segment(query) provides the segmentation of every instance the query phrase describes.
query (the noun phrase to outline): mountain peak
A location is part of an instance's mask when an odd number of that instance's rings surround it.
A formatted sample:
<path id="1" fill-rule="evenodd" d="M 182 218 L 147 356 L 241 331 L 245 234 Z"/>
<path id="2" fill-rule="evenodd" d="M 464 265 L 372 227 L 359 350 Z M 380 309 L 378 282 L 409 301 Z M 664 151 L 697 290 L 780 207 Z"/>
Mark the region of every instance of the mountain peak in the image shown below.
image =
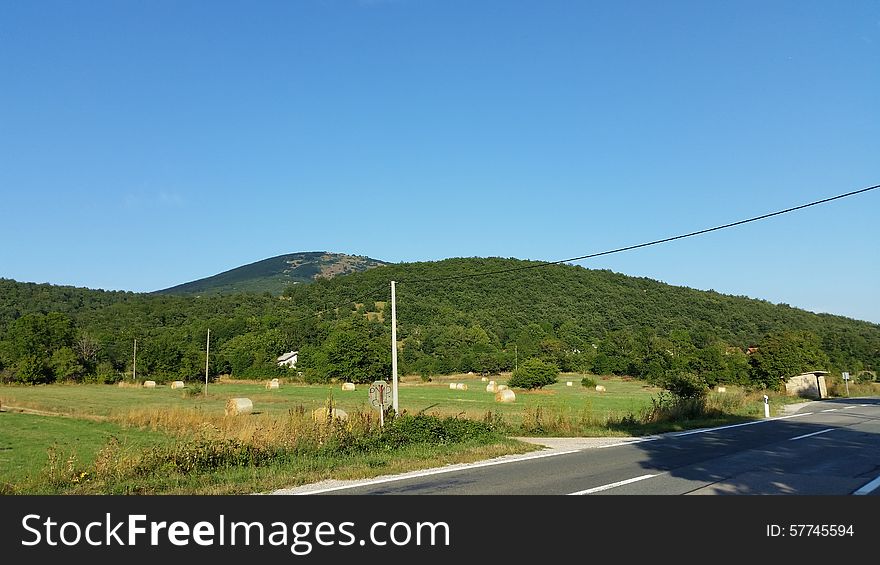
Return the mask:
<path id="1" fill-rule="evenodd" d="M 280 295 L 288 285 L 309 283 L 322 278 L 330 278 L 341 275 L 358 272 L 388 264 L 382 261 L 363 256 L 323 251 L 313 251 L 285 254 L 265 259 L 228 270 L 215 275 L 156 291 L 155 294 L 224 294 L 240 292 L 267 292 Z"/>

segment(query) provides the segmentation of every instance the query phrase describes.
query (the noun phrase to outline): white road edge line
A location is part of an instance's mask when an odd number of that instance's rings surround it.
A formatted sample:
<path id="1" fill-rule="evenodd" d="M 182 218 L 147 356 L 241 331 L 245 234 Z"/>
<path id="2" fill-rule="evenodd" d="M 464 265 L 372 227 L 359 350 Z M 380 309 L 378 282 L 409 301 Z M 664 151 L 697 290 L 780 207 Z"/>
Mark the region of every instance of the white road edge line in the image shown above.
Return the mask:
<path id="1" fill-rule="evenodd" d="M 571 493 L 568 494 L 574 496 L 591 494 L 597 492 L 607 490 L 628 484 L 658 476 L 655 474 L 648 474 L 637 477 L 605 485 Z"/>
<path id="2" fill-rule="evenodd" d="M 679 433 L 674 435 L 673 437 L 680 437 L 695 434 L 704 433 L 727 429 L 758 424 L 787 419 L 805 416 L 815 414 L 812 412 L 808 412 L 804 413 L 799 413 L 791 415 L 759 420 L 724 426 L 697 430 Z"/>
<path id="3" fill-rule="evenodd" d="M 858 407 L 856 406 L 851 406 L 843 408 L 843 410 L 847 410 L 852 409 Z"/>
<path id="4" fill-rule="evenodd" d="M 880 485 L 880 475 L 868 483 L 864 485 L 857 490 L 852 493 L 854 495 L 866 495 L 877 489 Z"/>
<path id="5" fill-rule="evenodd" d="M 290 493 L 294 495 L 309 495 L 373 485 L 452 472 L 518 462 L 576 453 L 581 450 L 568 450 L 548 453 L 541 453 L 529 456 L 513 459 L 489 461 L 479 463 L 456 465 L 448 468 L 446 467 L 408 473 L 346 485 L 325 488 L 295 493 Z"/>
<path id="6" fill-rule="evenodd" d="M 820 411 L 823 413 L 828 412 L 833 412 L 839 410 L 835 408 L 836 409 L 828 409 Z"/>
<path id="7" fill-rule="evenodd" d="M 793 441 L 798 440 L 817 435 L 826 433 L 834 430 L 836 428 L 830 428 L 823 430 L 819 431 L 794 437 L 789 439 L 789 441 Z"/>
<path id="8" fill-rule="evenodd" d="M 653 441 L 661 439 L 661 436 L 649 436 L 649 437 L 627 441 L 622 441 L 618 443 L 597 446 L 596 449 L 600 449 L 616 447 L 626 445 L 636 444 L 644 442 Z"/>

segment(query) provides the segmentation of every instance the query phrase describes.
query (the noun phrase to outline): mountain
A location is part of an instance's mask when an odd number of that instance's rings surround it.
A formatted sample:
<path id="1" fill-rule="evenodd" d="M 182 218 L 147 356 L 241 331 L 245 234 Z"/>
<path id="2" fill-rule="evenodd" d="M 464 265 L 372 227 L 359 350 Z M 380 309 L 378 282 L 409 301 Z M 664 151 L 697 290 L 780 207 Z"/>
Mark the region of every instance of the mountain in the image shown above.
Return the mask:
<path id="1" fill-rule="evenodd" d="M 208 277 L 185 283 L 154 292 L 157 294 L 227 294 L 245 292 L 268 293 L 280 295 L 289 284 L 309 283 L 319 279 L 358 272 L 384 265 L 389 263 L 367 257 L 325 252 L 300 252 L 273 257 L 242 266 Z"/>

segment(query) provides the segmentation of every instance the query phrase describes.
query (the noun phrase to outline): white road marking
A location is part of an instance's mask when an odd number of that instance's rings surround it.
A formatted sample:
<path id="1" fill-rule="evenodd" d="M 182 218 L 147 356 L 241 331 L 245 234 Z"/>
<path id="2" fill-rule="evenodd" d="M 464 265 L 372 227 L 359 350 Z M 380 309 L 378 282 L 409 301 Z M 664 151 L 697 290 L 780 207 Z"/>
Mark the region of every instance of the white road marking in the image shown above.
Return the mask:
<path id="1" fill-rule="evenodd" d="M 826 433 L 830 431 L 832 431 L 836 428 L 831 428 L 823 430 L 795 437 L 789 439 L 789 441 L 793 441 L 798 440 L 817 435 Z"/>
<path id="2" fill-rule="evenodd" d="M 852 409 L 858 407 L 856 406 L 851 406 L 843 408 L 843 410 L 847 410 Z"/>
<path id="3" fill-rule="evenodd" d="M 791 415 L 760 420 L 753 421 L 719 427 L 702 429 L 679 433 L 674 435 L 673 437 L 678 437 L 727 429 L 758 424 L 804 416 L 814 414 L 813 412 L 808 412 L 804 413 L 799 413 Z"/>
<path id="4" fill-rule="evenodd" d="M 596 449 L 600 449 L 640 443 L 645 442 L 654 441 L 662 438 L 658 436 L 650 436 L 645 438 L 628 441 L 624 441 L 617 443 L 597 446 Z"/>
<path id="5" fill-rule="evenodd" d="M 479 468 L 556 456 L 577 453 L 581 450 L 567 450 L 558 452 L 546 453 L 541 453 L 534 455 L 513 459 L 490 461 L 464 465 L 458 465 L 409 473 L 388 477 L 360 482 L 352 484 L 325 488 L 296 493 L 291 493 L 295 495 L 309 495 L 373 485 L 441 474 L 458 471 L 464 471 Z"/>
<path id="6" fill-rule="evenodd" d="M 611 489 L 620 486 L 651 478 L 657 476 L 656 474 L 649 474 L 605 485 L 571 493 L 568 495 L 585 495 Z"/>
<path id="7" fill-rule="evenodd" d="M 828 409 L 820 411 L 823 413 L 828 412 L 833 412 L 839 410 L 835 408 L 836 409 Z"/>
<path id="8" fill-rule="evenodd" d="M 880 485 L 880 475 L 874 479 L 861 487 L 852 494 L 856 495 L 866 495 L 877 489 Z"/>

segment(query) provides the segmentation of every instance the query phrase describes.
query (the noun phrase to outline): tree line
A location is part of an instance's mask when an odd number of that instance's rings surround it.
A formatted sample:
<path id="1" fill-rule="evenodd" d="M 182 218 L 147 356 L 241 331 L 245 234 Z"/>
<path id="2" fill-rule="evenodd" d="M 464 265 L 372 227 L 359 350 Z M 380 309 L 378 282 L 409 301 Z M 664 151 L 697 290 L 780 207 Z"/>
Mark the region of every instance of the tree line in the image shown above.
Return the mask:
<path id="1" fill-rule="evenodd" d="M 281 297 L 268 294 L 235 294 L 198 297 L 115 293 L 0 280 L 0 373 L 5 381 L 36 382 L 59 380 L 112 382 L 131 372 L 133 339 L 138 339 L 138 374 L 159 379 L 204 379 L 205 339 L 210 328 L 212 341 L 210 374 L 259 379 L 284 374 L 314 383 L 337 379 L 367 382 L 390 375 L 390 280 L 397 280 L 399 365 L 402 373 L 431 376 L 469 371 L 491 373 L 512 370 L 527 359 L 538 359 L 563 371 L 630 375 L 661 384 L 672 375 L 689 375 L 707 387 L 726 382 L 770 387 L 781 378 L 805 370 L 850 371 L 875 370 L 880 362 L 880 326 L 839 316 L 814 314 L 782 304 L 667 285 L 654 280 L 565 265 L 535 268 L 532 262 L 492 258 L 389 265 L 359 273 L 289 287 Z M 298 349 L 300 362 L 292 373 L 276 366 L 277 355 Z M 514 268 L 522 270 L 491 276 L 479 274 Z"/>

